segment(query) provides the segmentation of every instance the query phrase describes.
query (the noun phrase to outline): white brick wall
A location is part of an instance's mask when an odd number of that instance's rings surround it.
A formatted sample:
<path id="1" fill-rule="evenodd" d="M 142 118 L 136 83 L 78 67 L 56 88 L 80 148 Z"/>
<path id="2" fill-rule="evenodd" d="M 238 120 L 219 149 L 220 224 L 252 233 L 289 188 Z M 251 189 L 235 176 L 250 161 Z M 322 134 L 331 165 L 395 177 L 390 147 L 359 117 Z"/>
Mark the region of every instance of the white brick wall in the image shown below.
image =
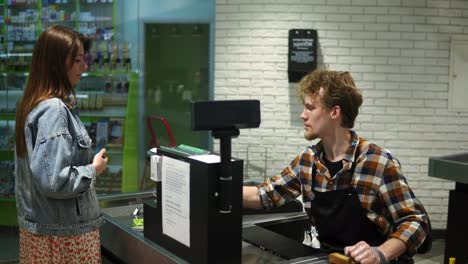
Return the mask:
<path id="1" fill-rule="evenodd" d="M 246 179 L 261 180 L 280 172 L 309 142 L 303 140 L 303 127 L 299 117 L 301 106 L 296 97 L 295 84 L 288 83 L 287 72 L 288 30 L 294 28 L 318 29 L 319 47 L 319 67 L 350 71 L 364 95 L 364 102 L 355 127 L 360 135 L 391 150 L 400 160 L 410 184 L 430 214 L 434 228 L 444 229 L 446 225 L 448 198 L 448 191 L 454 187 L 453 183 L 428 176 L 428 157 L 468 151 L 468 114 L 448 112 L 448 94 L 450 38 L 455 36 L 468 39 L 468 1 L 436 0 L 221 0 L 216 0 L 215 48 L 215 99 L 260 99 L 262 123 L 259 129 L 241 129 L 240 137 L 233 140 L 233 156 L 246 159 Z"/>

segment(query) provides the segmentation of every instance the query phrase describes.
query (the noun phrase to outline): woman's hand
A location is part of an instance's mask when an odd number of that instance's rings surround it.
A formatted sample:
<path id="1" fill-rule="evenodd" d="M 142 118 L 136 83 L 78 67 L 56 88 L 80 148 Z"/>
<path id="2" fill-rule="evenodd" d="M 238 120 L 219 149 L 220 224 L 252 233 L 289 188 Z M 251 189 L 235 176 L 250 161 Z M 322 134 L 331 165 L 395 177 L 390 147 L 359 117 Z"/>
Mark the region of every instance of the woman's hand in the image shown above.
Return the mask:
<path id="1" fill-rule="evenodd" d="M 345 247 L 344 251 L 345 255 L 350 257 L 357 262 L 363 264 L 380 264 L 381 262 L 380 256 L 378 254 L 374 249 L 365 242 L 361 241 L 356 244 L 352 246 Z"/>
<path id="2" fill-rule="evenodd" d="M 96 172 L 96 176 L 97 176 L 103 173 L 106 168 L 108 159 L 106 155 L 106 150 L 107 149 L 103 148 L 94 156 L 92 165 L 95 167 Z"/>

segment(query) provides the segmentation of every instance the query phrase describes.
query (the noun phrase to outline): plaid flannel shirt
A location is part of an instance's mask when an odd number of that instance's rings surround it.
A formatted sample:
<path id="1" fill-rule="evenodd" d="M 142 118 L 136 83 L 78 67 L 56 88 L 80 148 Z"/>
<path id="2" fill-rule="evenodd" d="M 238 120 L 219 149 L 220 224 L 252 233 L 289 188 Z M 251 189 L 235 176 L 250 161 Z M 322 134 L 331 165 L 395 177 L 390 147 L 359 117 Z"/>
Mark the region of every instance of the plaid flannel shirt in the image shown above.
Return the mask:
<path id="1" fill-rule="evenodd" d="M 410 188 L 405 177 L 402 173 L 399 161 L 387 150 L 360 138 L 354 131 L 350 130 L 352 137 L 350 146 L 343 160 L 343 168 L 332 177 L 325 166 L 322 157 L 323 153 L 321 141 L 316 145 L 309 146 L 299 155 L 280 173 L 259 186 L 262 205 L 266 208 L 277 207 L 302 195 L 305 208 L 310 208 L 310 201 L 314 199 L 313 186 L 315 191 L 322 192 L 344 189 L 351 187 L 355 188 L 362 206 L 366 211 L 367 218 L 374 222 L 379 230 L 388 237 L 400 239 L 406 244 L 410 255 L 416 254 L 416 250 L 422 243 L 428 229 L 428 217 L 423 207 Z M 354 161 L 355 151 L 358 151 L 355 170 L 352 178 L 346 176 Z M 312 177 L 312 170 L 314 162 L 316 170 L 315 178 Z"/>

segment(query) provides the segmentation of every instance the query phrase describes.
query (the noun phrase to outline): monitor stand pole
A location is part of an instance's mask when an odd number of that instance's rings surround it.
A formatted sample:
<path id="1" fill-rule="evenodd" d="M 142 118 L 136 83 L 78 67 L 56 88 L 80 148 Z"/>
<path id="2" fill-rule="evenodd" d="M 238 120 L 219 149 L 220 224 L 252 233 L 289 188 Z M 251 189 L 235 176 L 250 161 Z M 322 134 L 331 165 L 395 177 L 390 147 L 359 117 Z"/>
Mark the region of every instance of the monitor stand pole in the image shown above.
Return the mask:
<path id="1" fill-rule="evenodd" d="M 220 140 L 221 164 L 221 173 L 219 177 L 219 182 L 218 187 L 219 193 L 217 193 L 218 197 L 218 211 L 221 213 L 227 214 L 231 213 L 232 185 L 232 179 L 231 156 L 231 138 L 239 137 L 239 129 L 233 128 L 234 129 L 220 130 L 216 130 L 212 131 L 213 137 Z"/>

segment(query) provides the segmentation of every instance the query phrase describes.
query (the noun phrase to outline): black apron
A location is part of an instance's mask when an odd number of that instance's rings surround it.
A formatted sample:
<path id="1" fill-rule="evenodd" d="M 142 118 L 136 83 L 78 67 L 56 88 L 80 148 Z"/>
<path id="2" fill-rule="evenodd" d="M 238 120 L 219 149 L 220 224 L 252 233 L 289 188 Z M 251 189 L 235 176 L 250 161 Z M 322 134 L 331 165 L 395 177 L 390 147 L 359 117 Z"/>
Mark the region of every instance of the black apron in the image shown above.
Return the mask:
<path id="1" fill-rule="evenodd" d="M 315 199 L 311 201 L 311 207 L 308 215 L 312 218 L 317 230 L 322 249 L 337 252 L 343 252 L 345 246 L 353 245 L 360 241 L 364 241 L 373 246 L 379 246 L 388 239 L 378 230 L 378 226 L 367 217 L 365 209 L 361 207 L 357 192 L 351 185 L 352 177 L 355 167 L 354 161 L 351 170 L 342 176 L 350 178 L 345 180 L 349 183 L 350 188 L 340 190 L 321 192 L 314 191 Z M 312 180 L 313 182 L 316 174 L 316 166 L 313 165 Z"/>
<path id="2" fill-rule="evenodd" d="M 386 241 L 386 237 L 379 231 L 377 226 L 366 216 L 365 211 L 361 206 L 358 196 L 353 187 L 348 189 L 324 192 L 318 192 L 314 191 L 315 199 L 311 201 L 311 205 L 310 212 L 314 219 L 322 247 L 322 249 L 326 250 L 343 252 L 345 246 L 353 245 L 360 241 L 364 241 L 373 246 L 378 246 Z"/>

